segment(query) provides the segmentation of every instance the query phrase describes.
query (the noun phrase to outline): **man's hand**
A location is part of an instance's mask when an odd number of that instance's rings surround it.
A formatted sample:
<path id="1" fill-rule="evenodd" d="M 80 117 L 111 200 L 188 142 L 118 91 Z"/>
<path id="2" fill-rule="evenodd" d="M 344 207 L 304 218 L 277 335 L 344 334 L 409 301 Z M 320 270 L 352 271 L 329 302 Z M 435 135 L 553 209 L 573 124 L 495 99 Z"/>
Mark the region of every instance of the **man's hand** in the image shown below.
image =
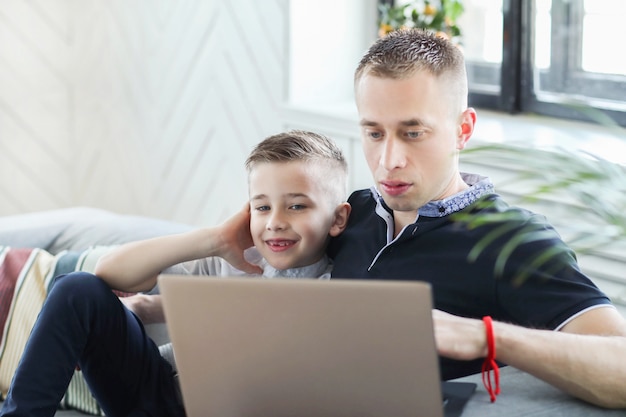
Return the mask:
<path id="1" fill-rule="evenodd" d="M 162 306 L 161 296 L 157 294 L 153 295 L 141 294 L 138 294 L 126 297 L 120 297 L 120 301 L 131 311 L 145 324 L 164 323 L 165 319 Z"/>
<path id="2" fill-rule="evenodd" d="M 260 274 L 264 271 L 257 265 L 252 264 L 246 261 L 243 255 L 244 250 L 248 249 L 254 245 L 250 231 L 250 207 L 247 202 L 240 212 L 238 212 L 219 226 L 219 236 L 221 240 L 219 255 L 237 269 L 253 274 Z"/>
<path id="3" fill-rule="evenodd" d="M 484 323 L 480 320 L 466 318 L 455 316 L 440 310 L 433 310 L 433 319 L 435 336 L 438 353 L 442 356 L 459 360 L 470 360 L 485 357 L 487 356 L 487 351 L 486 332 Z"/>

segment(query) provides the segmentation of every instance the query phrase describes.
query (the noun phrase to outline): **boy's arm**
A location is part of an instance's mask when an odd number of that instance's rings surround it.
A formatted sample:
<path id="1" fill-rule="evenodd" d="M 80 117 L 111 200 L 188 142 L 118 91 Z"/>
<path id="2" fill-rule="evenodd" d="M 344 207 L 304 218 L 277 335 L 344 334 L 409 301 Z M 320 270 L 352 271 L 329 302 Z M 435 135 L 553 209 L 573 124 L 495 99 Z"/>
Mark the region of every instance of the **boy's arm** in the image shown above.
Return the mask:
<path id="1" fill-rule="evenodd" d="M 252 240 L 249 229 L 249 204 L 221 225 L 211 228 L 203 228 L 184 233 L 148 239 L 124 244 L 100 258 L 95 269 L 95 274 L 108 283 L 111 288 L 128 292 L 139 292 L 151 290 L 156 284 L 157 276 L 165 269 L 171 266 L 183 262 L 213 256 L 219 256 L 223 258 L 236 268 L 251 273 L 260 273 L 261 269 L 257 266 L 248 263 L 243 256 L 243 251 L 252 246 Z"/>
<path id="2" fill-rule="evenodd" d="M 155 286 L 157 277 L 164 269 L 179 263 L 212 255 L 215 250 L 215 236 L 219 233 L 214 229 L 198 229 L 189 232 L 126 243 L 103 256 L 98 260 L 94 273 L 108 283 L 111 288 L 128 292 L 148 291 Z"/>

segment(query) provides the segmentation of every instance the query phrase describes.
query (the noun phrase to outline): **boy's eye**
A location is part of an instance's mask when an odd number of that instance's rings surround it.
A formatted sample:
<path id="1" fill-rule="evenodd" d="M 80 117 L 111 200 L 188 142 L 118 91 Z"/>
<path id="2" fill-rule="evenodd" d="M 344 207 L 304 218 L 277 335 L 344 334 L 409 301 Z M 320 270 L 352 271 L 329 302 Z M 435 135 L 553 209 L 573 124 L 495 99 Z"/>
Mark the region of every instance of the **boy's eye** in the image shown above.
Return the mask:
<path id="1" fill-rule="evenodd" d="M 264 206 L 259 206 L 255 207 L 255 210 L 260 211 L 269 211 L 270 209 L 270 207 L 266 205 L 262 205 Z"/>
<path id="2" fill-rule="evenodd" d="M 306 208 L 306 206 L 302 204 L 294 204 L 290 206 L 289 209 L 294 210 L 302 210 Z"/>

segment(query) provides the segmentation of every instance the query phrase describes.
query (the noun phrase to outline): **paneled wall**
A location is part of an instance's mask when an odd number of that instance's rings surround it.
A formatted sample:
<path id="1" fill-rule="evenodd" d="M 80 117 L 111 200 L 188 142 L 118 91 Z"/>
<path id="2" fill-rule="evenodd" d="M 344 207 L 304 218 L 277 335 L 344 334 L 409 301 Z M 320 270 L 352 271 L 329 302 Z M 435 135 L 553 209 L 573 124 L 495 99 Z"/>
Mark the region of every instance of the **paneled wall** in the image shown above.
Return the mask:
<path id="1" fill-rule="evenodd" d="M 286 99 L 289 0 L 1 0 L 0 5 L 0 216 L 79 205 L 94 206 L 124 213 L 148 215 L 196 224 L 214 224 L 242 206 L 246 198 L 246 181 L 243 163 L 254 142 L 281 129 L 279 106 Z"/>

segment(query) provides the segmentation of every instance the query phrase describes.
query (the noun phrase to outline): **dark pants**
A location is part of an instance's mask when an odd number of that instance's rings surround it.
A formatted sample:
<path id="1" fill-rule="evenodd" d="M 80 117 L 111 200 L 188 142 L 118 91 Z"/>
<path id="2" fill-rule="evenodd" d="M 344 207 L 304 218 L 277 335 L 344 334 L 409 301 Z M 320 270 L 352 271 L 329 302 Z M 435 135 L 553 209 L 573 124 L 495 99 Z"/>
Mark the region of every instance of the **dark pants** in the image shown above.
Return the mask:
<path id="1" fill-rule="evenodd" d="M 78 363 L 94 396 L 108 417 L 127 416 L 184 416 L 184 409 L 178 404 L 172 368 L 159 354 L 158 348 L 147 335 L 140 320 L 121 303 L 117 297 L 103 281 L 92 274 L 77 272 L 58 277 L 39 315 L 26 346 L 2 409 L 0 416 L 53 416 Z"/>

